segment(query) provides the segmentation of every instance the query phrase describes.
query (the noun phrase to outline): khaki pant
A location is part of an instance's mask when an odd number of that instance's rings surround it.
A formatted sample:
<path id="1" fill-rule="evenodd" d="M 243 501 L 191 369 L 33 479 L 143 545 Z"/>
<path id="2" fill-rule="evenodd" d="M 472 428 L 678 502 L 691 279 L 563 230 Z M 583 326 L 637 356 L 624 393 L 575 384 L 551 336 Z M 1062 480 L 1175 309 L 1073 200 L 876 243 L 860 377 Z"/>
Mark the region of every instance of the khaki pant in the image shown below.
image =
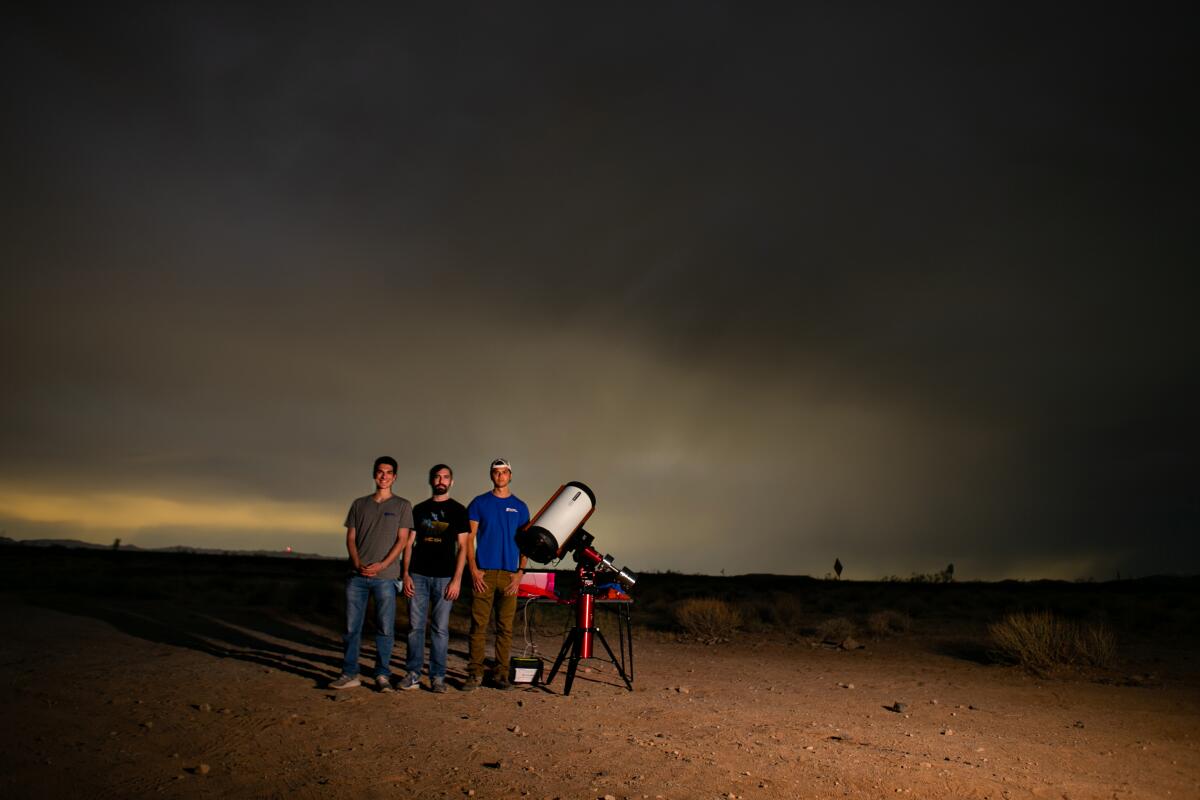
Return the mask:
<path id="1" fill-rule="evenodd" d="M 470 632 L 470 655 L 468 675 L 483 678 L 488 624 L 494 607 L 496 612 L 496 637 L 495 652 L 497 663 L 494 675 L 506 679 L 513 632 L 513 624 L 518 603 L 516 594 L 510 596 L 505 593 L 515 573 L 501 570 L 484 570 L 485 591 L 474 593 L 472 601 L 472 620 Z"/>

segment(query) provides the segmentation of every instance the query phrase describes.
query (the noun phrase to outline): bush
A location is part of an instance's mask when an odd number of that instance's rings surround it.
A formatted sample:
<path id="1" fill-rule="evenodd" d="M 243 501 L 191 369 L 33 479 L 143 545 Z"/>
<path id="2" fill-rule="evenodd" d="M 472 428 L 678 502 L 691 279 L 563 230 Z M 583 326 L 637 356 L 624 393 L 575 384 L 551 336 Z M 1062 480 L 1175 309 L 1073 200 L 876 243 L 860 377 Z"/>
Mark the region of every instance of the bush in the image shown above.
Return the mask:
<path id="1" fill-rule="evenodd" d="M 802 624 L 802 607 L 800 601 L 791 593 L 775 591 L 765 597 L 756 596 L 738 603 L 737 609 L 741 612 L 743 629 L 763 632 L 768 631 L 775 631 L 786 634 L 794 633 L 800 629 Z"/>
<path id="2" fill-rule="evenodd" d="M 853 637 L 856 631 L 854 624 L 848 619 L 841 617 L 835 617 L 824 620 L 817 628 L 817 636 L 820 641 L 839 645 Z"/>
<path id="3" fill-rule="evenodd" d="M 907 633 L 911 626 L 911 620 L 908 615 L 901 612 L 889 609 L 872 613 L 867 620 L 867 628 L 875 637 L 884 637 L 894 635 L 901 635 Z"/>
<path id="4" fill-rule="evenodd" d="M 794 594 L 777 591 L 771 594 L 771 615 L 772 621 L 776 628 L 786 632 L 794 632 L 801 626 L 803 613 L 803 609 L 800 601 Z"/>
<path id="5" fill-rule="evenodd" d="M 741 619 L 741 630 L 751 632 L 766 632 L 772 630 L 771 613 L 767 602 L 760 598 L 741 600 L 735 604 L 735 608 Z"/>
<path id="6" fill-rule="evenodd" d="M 1025 614 L 1009 614 L 1001 622 L 989 626 L 989 632 L 1001 655 L 1034 671 L 1042 671 L 1066 662 L 1069 652 L 1066 646 L 1067 635 L 1061 622 L 1049 611 Z"/>
<path id="7" fill-rule="evenodd" d="M 1102 624 L 1091 624 L 1078 628 L 1075 640 L 1075 649 L 1080 659 L 1087 664 L 1098 667 L 1104 667 L 1109 665 L 1115 660 L 1116 652 L 1116 637 L 1110 628 Z"/>
<path id="8" fill-rule="evenodd" d="M 1116 653 L 1116 638 L 1108 627 L 1101 624 L 1080 625 L 1060 619 L 1050 612 L 1009 614 L 1001 622 L 990 625 L 989 631 L 1001 655 L 1035 672 L 1043 672 L 1056 668 L 1080 663 L 1095 666 L 1105 666 L 1111 663 Z"/>
<path id="9" fill-rule="evenodd" d="M 742 615 L 737 609 L 725 601 L 714 598 L 693 598 L 676 603 L 673 610 L 676 620 L 686 633 L 700 640 L 711 643 L 726 641 L 731 638 L 742 623 Z"/>

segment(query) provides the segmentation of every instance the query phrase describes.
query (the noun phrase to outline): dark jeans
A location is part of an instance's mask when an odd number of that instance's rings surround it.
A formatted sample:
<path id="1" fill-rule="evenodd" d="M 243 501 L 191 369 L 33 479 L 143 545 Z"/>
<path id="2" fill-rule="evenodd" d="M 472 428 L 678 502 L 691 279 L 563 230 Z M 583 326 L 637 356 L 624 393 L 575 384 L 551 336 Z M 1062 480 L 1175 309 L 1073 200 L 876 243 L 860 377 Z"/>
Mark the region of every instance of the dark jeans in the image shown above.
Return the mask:
<path id="1" fill-rule="evenodd" d="M 445 591 L 451 580 L 450 576 L 442 577 L 432 577 L 415 574 L 409 574 L 414 586 L 414 596 L 409 599 L 410 631 L 407 638 L 407 650 L 406 669 L 409 674 L 420 675 L 424 665 L 424 644 L 427 615 L 432 605 L 432 613 L 429 623 L 431 629 L 429 674 L 432 680 L 445 678 L 449 636 L 448 624 L 453 602 L 445 598 Z"/>
<path id="2" fill-rule="evenodd" d="M 345 636 L 345 654 L 342 673 L 349 676 L 357 676 L 359 669 L 358 661 L 363 627 L 369 596 L 374 596 L 375 604 L 377 633 L 375 638 L 377 651 L 376 676 L 391 674 L 389 666 L 394 640 L 394 631 L 396 598 L 395 581 L 390 578 L 370 578 L 359 575 L 351 575 L 346 582 L 347 617 Z"/>

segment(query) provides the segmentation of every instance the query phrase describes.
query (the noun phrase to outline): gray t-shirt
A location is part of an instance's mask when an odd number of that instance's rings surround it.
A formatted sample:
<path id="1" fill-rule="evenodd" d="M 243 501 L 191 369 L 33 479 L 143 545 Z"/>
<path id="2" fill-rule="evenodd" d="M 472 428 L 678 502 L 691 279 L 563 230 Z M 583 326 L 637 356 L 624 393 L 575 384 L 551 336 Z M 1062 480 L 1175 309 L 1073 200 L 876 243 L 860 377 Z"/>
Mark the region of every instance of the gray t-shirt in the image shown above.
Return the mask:
<path id="1" fill-rule="evenodd" d="M 382 561 L 396 543 L 399 528 L 413 528 L 412 506 L 408 500 L 394 495 L 382 503 L 375 502 L 372 494 L 357 499 L 351 504 L 344 527 L 356 529 L 355 539 L 360 561 L 363 565 Z M 401 561 L 398 557 L 375 577 L 386 579 L 398 579 L 401 574 Z"/>

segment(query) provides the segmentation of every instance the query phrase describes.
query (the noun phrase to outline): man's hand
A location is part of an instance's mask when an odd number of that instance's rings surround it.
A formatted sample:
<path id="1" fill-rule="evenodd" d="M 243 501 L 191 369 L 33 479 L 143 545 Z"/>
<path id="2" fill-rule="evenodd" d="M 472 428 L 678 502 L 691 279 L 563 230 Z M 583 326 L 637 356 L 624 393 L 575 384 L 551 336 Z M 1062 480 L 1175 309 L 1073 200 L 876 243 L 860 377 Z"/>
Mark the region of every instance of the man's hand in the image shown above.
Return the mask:
<path id="1" fill-rule="evenodd" d="M 415 585 L 410 575 L 404 575 L 403 580 L 403 592 L 406 597 L 411 598 L 415 596 Z"/>
<path id="2" fill-rule="evenodd" d="M 472 585 L 475 592 L 481 594 L 486 591 L 486 583 L 484 577 L 483 570 L 471 569 L 472 581 Z"/>
<path id="3" fill-rule="evenodd" d="M 506 588 L 505 593 L 508 596 L 512 596 L 516 595 L 523 576 L 521 572 L 517 572 L 512 574 L 509 586 Z"/>
<path id="4" fill-rule="evenodd" d="M 382 566 L 379 562 L 374 562 L 369 564 L 360 566 L 359 570 L 360 574 L 366 577 L 374 577 L 382 570 Z"/>
<path id="5" fill-rule="evenodd" d="M 447 586 L 444 595 L 445 599 L 452 601 L 456 600 L 459 596 L 460 592 L 460 584 L 459 580 L 452 580 Z"/>

